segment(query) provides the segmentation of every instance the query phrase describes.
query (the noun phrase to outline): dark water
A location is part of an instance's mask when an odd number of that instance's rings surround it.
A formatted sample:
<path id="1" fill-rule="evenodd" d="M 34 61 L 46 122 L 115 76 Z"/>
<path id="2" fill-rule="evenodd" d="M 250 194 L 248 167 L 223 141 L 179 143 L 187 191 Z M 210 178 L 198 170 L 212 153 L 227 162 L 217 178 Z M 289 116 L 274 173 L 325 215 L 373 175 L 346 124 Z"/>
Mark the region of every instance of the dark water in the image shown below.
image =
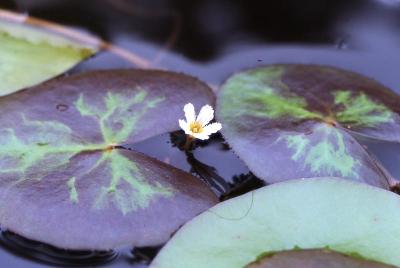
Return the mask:
<path id="1" fill-rule="evenodd" d="M 273 63 L 312 63 L 332 65 L 356 71 L 376 79 L 387 86 L 400 93 L 400 0 L 341 0 L 333 1 L 323 0 L 239 1 L 219 0 L 186 1 L 170 0 L 135 1 L 113 0 L 0 0 L 0 7 L 28 14 L 71 26 L 97 35 L 150 61 L 153 67 L 183 72 L 196 76 L 216 88 L 232 73 L 244 68 Z M 130 147 L 206 179 L 217 179 L 216 188 L 225 186 L 218 179 L 231 183 L 240 178 L 252 180 L 245 165 L 228 149 L 221 138 L 216 137 L 211 141 L 198 147 L 190 157 L 174 146 L 168 133 L 134 145 Z M 107 267 L 146 267 L 136 261 L 129 247 L 115 252 L 67 252 L 25 239 L 6 232 L 0 240 L 0 267 L 40 267 L 52 264 L 56 266 L 77 264 L 96 265 L 103 263 Z M 400 178 L 400 145 L 368 140 L 362 140 L 394 177 Z M 134 66 L 110 53 L 103 53 L 74 68 L 71 73 L 96 69 L 129 68 Z M 136 250 L 136 257 L 145 259 L 155 254 L 153 249 Z M 251 181 L 249 188 L 260 186 L 257 182 Z"/>

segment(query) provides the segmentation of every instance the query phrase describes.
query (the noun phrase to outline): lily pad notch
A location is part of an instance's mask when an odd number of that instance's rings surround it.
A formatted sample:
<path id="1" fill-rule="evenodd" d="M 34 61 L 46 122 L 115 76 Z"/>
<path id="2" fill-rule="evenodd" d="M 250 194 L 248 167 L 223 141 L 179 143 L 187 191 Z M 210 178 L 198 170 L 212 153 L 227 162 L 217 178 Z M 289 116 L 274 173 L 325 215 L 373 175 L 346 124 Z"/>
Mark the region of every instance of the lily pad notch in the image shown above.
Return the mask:
<path id="1" fill-rule="evenodd" d="M 373 80 L 358 74 L 328 66 L 289 64 L 280 64 L 246 70 L 232 75 L 222 86 L 217 97 L 217 119 L 223 124 L 222 133 L 237 154 L 257 176 L 269 183 L 273 183 L 290 179 L 326 176 L 339 177 L 388 189 L 396 182 L 359 142 L 356 137 L 360 135 L 367 137 L 392 142 L 400 142 L 400 96 Z"/>
<path id="2" fill-rule="evenodd" d="M 191 101 L 200 106 L 215 101 L 210 89 L 200 81 L 185 75 L 162 71 L 116 70 L 91 72 L 58 79 L 0 99 L 0 121 L 3 127 L 0 131 L 0 141 L 2 148 L 0 155 L 0 199 L 8 201 L 0 204 L 0 222 L 1 226 L 27 238 L 47 243 L 61 248 L 106 250 L 124 245 L 151 246 L 163 244 L 180 225 L 216 203 L 218 199 L 205 184 L 191 175 L 162 162 L 137 152 L 124 149 L 124 144 L 132 144 L 179 128 L 177 120 L 185 103 Z M 67 109 L 57 109 L 61 103 Z"/>

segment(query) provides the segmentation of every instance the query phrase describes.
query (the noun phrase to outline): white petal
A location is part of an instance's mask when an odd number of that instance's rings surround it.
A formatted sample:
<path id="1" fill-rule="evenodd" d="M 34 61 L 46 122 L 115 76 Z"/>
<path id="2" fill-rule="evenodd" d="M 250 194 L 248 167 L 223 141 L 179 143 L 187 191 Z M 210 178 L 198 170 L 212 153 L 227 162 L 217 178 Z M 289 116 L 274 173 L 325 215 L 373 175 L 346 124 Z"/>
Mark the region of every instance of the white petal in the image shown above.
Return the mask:
<path id="1" fill-rule="evenodd" d="M 189 103 L 184 106 L 184 111 L 187 123 L 190 123 L 195 121 L 196 120 L 195 109 L 192 103 Z"/>
<path id="2" fill-rule="evenodd" d="M 202 124 L 203 127 L 209 123 L 213 118 L 214 116 L 214 112 L 213 108 L 210 105 L 206 105 L 202 107 L 196 121 L 197 121 Z"/>
<path id="3" fill-rule="evenodd" d="M 222 125 L 219 123 L 214 123 L 210 124 L 204 127 L 203 132 L 204 133 L 207 135 L 210 135 L 219 131 L 220 129 L 221 131 Z"/>
<path id="4" fill-rule="evenodd" d="M 205 140 L 209 139 L 209 135 L 208 135 L 204 132 L 200 133 L 192 133 L 191 135 L 196 138 L 201 140 Z"/>
<path id="5" fill-rule="evenodd" d="M 181 128 L 181 129 L 185 131 L 185 134 L 191 134 L 190 127 L 188 123 L 183 120 L 179 120 L 179 125 Z"/>

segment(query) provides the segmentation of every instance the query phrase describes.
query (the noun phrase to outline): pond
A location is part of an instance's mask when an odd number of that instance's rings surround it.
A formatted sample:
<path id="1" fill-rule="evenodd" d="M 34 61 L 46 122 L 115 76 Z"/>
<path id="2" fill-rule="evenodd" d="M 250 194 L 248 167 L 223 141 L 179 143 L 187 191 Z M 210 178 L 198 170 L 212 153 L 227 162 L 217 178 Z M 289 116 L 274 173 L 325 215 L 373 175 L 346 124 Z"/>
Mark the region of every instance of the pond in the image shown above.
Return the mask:
<path id="1" fill-rule="evenodd" d="M 400 43 L 399 32 L 400 4 L 395 1 L 319 1 L 315 0 L 303 2 L 293 1 L 237 1 L 233 3 L 229 1 L 126 1 L 122 0 L 84 1 L 60 0 L 56 1 L 36 0 L 0 1 L 0 7 L 5 9 L 73 27 L 99 37 L 133 55 L 137 56 L 152 68 L 180 72 L 194 76 L 205 82 L 216 92 L 229 76 L 244 69 L 279 63 L 313 64 L 330 65 L 359 73 L 374 79 L 400 94 L 400 78 L 397 72 L 400 68 Z M 220 134 L 213 135 L 210 140 L 197 142 L 195 150 L 189 153 L 181 149 L 186 139 L 182 130 L 158 135 L 124 146 L 128 149 L 143 153 L 194 175 L 204 182 L 223 200 L 231 198 L 261 187 L 267 184 L 252 173 L 245 162 L 240 159 Z M 16 267 L 40 267 L 46 265 L 103 265 L 107 267 L 146 267 L 158 251 L 158 247 L 124 248 L 113 251 L 67 251 L 58 249 L 49 245 L 29 240 L 11 232 L 4 231 L 1 238 L 0 264 Z M 359 136 L 356 140 L 395 178 L 400 178 L 400 144 Z M 95 70 L 137 68 L 133 64 L 113 51 L 104 51 L 69 70 L 67 76 Z M 68 109 L 68 106 L 58 106 L 58 110 Z"/>

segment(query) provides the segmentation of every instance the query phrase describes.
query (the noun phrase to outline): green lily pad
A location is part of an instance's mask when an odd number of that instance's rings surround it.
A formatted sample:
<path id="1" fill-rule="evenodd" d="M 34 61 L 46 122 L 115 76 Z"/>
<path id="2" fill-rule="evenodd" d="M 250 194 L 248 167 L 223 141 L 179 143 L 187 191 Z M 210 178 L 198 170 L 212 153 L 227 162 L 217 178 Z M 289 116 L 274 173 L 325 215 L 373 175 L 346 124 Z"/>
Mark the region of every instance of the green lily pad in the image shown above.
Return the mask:
<path id="1" fill-rule="evenodd" d="M 2 96 L 15 92 L 24 88 L 36 85 L 44 81 L 63 73 L 81 61 L 94 54 L 98 48 L 82 43 L 77 42 L 39 28 L 22 24 L 12 23 L 0 18 L 0 80 L 2 81 L 0 85 L 0 96 Z"/>
<path id="2" fill-rule="evenodd" d="M 244 71 L 231 76 L 222 87 L 217 100 L 217 119 L 223 123 L 222 133 L 234 150 L 257 176 L 271 183 L 301 177 L 335 176 L 362 182 L 384 188 L 388 187 L 388 179 L 374 160 L 354 137 L 361 135 L 383 140 L 400 142 L 400 97 L 375 81 L 354 73 L 334 68 L 314 65 L 273 65 Z"/>
<path id="3" fill-rule="evenodd" d="M 198 106 L 213 102 L 213 94 L 207 86 L 195 79 L 180 74 L 158 71 L 140 71 L 121 70 L 92 72 L 51 81 L 42 85 L 0 99 L 0 191 L 0 225 L 27 238 L 44 242 L 61 248 L 78 249 L 108 249 L 123 245 L 148 246 L 164 243 L 176 229 L 186 221 L 217 202 L 216 196 L 201 181 L 189 174 L 140 153 L 123 149 L 121 145 L 140 141 L 158 134 L 178 129 L 178 119 L 181 115 L 184 104 L 191 102 Z"/>
<path id="4" fill-rule="evenodd" d="M 221 203 L 196 217 L 181 228 L 159 253 L 151 264 L 151 268 L 210 267 L 227 268 L 244 267 L 269 253 L 295 249 L 315 249 L 328 248 L 334 251 L 396 266 L 400 266 L 400 257 L 398 253 L 400 246 L 400 197 L 391 192 L 364 184 L 336 178 L 318 178 L 287 181 L 267 186 Z"/>
<path id="5" fill-rule="evenodd" d="M 335 252 L 327 250 L 319 250 L 315 249 L 313 250 L 299 250 L 285 251 L 269 255 L 264 257 L 252 264 L 245 267 L 248 268 L 294 268 L 292 267 L 301 268 L 391 268 L 395 268 L 392 266 L 376 262 L 366 260 L 345 255 Z"/>

